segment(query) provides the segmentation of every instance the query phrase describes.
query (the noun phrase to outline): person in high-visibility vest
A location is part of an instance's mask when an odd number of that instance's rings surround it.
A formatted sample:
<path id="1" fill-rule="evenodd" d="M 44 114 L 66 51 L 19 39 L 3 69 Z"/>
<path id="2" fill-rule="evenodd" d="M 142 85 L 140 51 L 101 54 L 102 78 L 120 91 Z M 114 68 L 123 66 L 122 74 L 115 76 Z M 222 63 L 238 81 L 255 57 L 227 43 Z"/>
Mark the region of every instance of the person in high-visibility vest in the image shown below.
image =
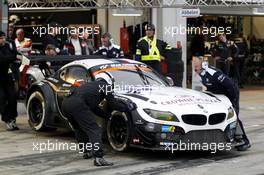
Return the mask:
<path id="1" fill-rule="evenodd" d="M 140 61 L 148 65 L 158 72 L 161 73 L 161 60 L 162 60 L 166 59 L 162 56 L 166 50 L 171 50 L 171 46 L 169 45 L 165 42 L 156 38 L 154 35 L 155 35 L 155 26 L 152 24 L 148 24 L 145 26 L 146 36 L 140 39 L 139 40 L 137 44 L 136 55 L 135 59 L 138 61 Z"/>

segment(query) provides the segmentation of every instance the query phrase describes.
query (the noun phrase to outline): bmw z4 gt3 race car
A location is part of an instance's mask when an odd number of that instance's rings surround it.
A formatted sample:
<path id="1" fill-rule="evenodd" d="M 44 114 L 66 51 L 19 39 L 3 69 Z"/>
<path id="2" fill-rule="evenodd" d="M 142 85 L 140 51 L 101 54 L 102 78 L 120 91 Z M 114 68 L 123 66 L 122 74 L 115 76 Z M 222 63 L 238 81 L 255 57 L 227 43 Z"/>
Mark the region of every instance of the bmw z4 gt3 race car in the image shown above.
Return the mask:
<path id="1" fill-rule="evenodd" d="M 205 92 L 201 92 L 188 89 L 170 86 L 168 79 L 164 78 L 146 65 L 136 61 L 125 59 L 85 59 L 71 62 L 62 67 L 52 76 L 41 81 L 35 83 L 29 88 L 26 100 L 27 113 L 29 117 L 29 123 L 34 130 L 38 130 L 52 129 L 68 125 L 68 121 L 61 111 L 61 105 L 63 100 L 68 94 L 73 84 L 81 80 L 90 81 L 94 81 L 97 74 L 106 73 L 114 79 L 114 95 L 116 99 L 127 105 L 129 110 L 125 113 L 117 110 L 113 111 L 109 110 L 103 101 L 100 105 L 100 115 L 105 115 L 111 117 L 105 120 L 105 125 L 101 124 L 106 131 L 108 140 L 113 149 L 117 151 L 123 151 L 130 147 L 135 147 L 159 150 L 179 142 L 184 143 L 206 144 L 217 143 L 232 143 L 234 140 L 234 135 L 237 123 L 237 117 L 231 103 L 228 98 L 222 95 L 216 95 Z"/>

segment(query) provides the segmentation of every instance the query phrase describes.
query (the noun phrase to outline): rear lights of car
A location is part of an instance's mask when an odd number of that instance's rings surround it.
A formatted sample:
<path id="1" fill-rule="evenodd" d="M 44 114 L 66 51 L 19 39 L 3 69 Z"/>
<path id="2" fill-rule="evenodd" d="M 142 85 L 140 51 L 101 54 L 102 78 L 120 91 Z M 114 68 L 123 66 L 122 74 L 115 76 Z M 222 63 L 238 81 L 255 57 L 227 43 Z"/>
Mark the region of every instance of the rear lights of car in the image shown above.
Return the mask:
<path id="1" fill-rule="evenodd" d="M 145 112 L 150 116 L 153 118 L 160 120 L 167 121 L 179 122 L 178 118 L 172 113 L 167 111 L 160 111 L 149 109 L 144 109 L 144 113 Z"/>

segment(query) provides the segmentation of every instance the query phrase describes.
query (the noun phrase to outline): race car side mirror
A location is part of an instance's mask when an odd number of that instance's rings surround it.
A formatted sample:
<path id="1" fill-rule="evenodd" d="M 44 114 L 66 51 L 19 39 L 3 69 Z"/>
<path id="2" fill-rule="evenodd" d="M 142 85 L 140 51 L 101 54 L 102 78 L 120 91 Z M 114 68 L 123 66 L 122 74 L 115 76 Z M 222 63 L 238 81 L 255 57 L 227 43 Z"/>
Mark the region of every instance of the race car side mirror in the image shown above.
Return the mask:
<path id="1" fill-rule="evenodd" d="M 166 80 L 169 85 L 170 86 L 174 86 L 174 82 L 172 78 L 168 76 L 166 76 Z"/>

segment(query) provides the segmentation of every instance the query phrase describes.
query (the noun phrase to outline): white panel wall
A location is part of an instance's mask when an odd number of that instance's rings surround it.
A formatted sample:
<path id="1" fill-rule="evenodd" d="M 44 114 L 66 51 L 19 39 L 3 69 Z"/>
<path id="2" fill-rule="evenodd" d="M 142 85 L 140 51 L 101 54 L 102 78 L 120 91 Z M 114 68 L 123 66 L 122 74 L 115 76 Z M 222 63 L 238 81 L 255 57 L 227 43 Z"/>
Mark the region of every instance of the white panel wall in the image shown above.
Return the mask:
<path id="1" fill-rule="evenodd" d="M 184 73 L 183 86 L 186 87 L 186 79 L 187 71 L 186 73 L 187 67 L 186 69 L 187 63 L 187 34 L 185 29 L 187 29 L 187 19 L 184 17 L 180 16 L 180 13 L 181 9 L 177 8 L 165 8 L 163 9 L 153 9 L 152 14 L 152 21 L 154 25 L 155 25 L 157 29 L 156 34 L 158 39 L 161 39 L 165 41 L 171 45 L 172 47 L 176 47 L 177 41 L 180 41 L 182 46 L 182 58 L 184 62 L 184 68 L 185 72 Z"/>

